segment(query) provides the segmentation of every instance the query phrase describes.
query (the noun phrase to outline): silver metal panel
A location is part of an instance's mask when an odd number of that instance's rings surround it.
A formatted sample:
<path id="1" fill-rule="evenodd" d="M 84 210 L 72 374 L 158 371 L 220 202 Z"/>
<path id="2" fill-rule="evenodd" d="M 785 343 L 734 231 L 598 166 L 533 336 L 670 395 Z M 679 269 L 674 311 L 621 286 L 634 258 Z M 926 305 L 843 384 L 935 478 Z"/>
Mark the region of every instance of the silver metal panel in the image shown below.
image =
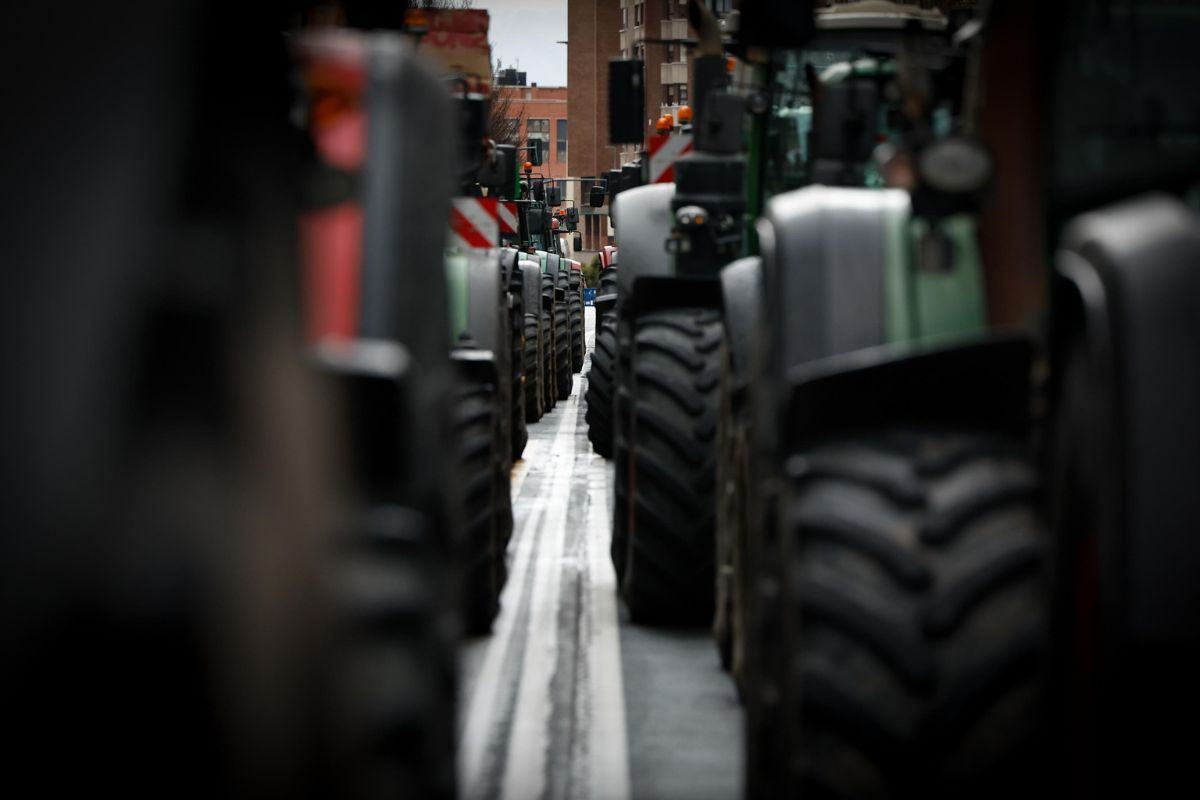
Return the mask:
<path id="1" fill-rule="evenodd" d="M 770 201 L 761 229 L 765 230 L 762 247 L 768 303 L 774 307 L 773 317 L 781 322 L 776 332 L 777 355 L 783 357 L 785 369 L 819 358 L 883 344 L 886 338 L 884 281 L 887 264 L 887 238 L 898 217 L 908 217 L 911 208 L 908 195 L 905 191 L 814 186 L 780 195 Z"/>
<path id="2" fill-rule="evenodd" d="M 616 241 L 621 254 L 621 267 L 618 273 L 618 286 L 630 289 L 638 278 L 654 276 L 671 276 L 674 272 L 671 256 L 666 252 L 665 243 L 672 225 L 671 202 L 675 188 L 674 182 L 642 186 L 621 192 L 613 201 L 613 217 L 616 228 Z"/>

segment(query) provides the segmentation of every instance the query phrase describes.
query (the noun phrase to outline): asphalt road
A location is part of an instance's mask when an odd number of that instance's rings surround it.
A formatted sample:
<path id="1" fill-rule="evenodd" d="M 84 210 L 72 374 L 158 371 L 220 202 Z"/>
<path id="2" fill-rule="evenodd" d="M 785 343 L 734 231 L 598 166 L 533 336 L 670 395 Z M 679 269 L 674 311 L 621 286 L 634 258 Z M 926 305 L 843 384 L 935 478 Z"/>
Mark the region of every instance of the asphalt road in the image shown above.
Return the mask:
<path id="1" fill-rule="evenodd" d="M 715 800 L 738 797 L 741 780 L 741 715 L 732 683 L 722 669 L 707 631 L 665 631 L 631 625 L 618 601 L 609 553 L 612 465 L 591 452 L 584 418 L 587 362 L 582 376 L 576 376 L 572 396 L 531 428 L 526 454 L 513 473 L 514 534 L 509 551 L 509 576 L 493 635 L 467 643 L 461 658 L 459 774 L 462 793 L 465 798 L 573 798 L 671 800 Z M 586 309 L 589 355 L 594 333 L 593 308 Z"/>

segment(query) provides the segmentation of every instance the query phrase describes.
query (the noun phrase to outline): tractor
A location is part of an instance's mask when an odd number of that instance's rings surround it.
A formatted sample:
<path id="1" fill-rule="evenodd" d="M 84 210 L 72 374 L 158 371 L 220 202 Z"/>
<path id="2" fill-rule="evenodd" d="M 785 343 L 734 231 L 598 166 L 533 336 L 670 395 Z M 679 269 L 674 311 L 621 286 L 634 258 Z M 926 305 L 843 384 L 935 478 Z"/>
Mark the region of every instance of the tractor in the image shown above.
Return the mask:
<path id="1" fill-rule="evenodd" d="M 31 71 L 11 88 L 26 114 L 3 158 L 8 185 L 24 198 L 8 221 L 14 270 L 2 316 L 14 382 L 5 392 L 3 461 L 9 504 L 4 540 L 4 709 L 14 731 L 8 758 L 10 781 L 58 796 L 100 791 L 123 796 L 454 796 L 453 564 L 444 432 L 436 422 L 446 355 L 441 313 L 413 300 L 410 318 L 364 306 L 352 336 L 309 348 L 317 306 L 296 245 L 312 256 L 314 212 L 384 236 L 447 210 L 450 188 L 441 134 L 450 135 L 450 110 L 436 79 L 420 68 L 393 35 L 350 36 L 358 80 L 323 108 L 332 124 L 363 100 L 368 58 L 390 78 L 372 81 L 369 105 L 404 113 L 358 116 L 392 152 L 417 126 L 439 138 L 377 177 L 399 188 L 419 180 L 429 193 L 408 217 L 376 204 L 383 186 L 349 159 L 338 164 L 288 121 L 293 76 L 277 10 L 224 4 L 135 2 L 121 7 L 26 8 L 21 15 L 22 43 L 53 69 Z M 379 240 L 368 235 L 362 273 L 380 264 Z M 64 135 L 63 120 L 86 119 L 87 136 Z M 337 207 L 361 189 L 363 202 Z"/>
<path id="2" fill-rule="evenodd" d="M 452 292 L 438 269 L 430 281 L 429 264 L 442 264 L 441 243 L 424 232 L 443 229 L 454 188 L 454 108 L 440 79 L 427 69 L 408 38 L 394 30 L 319 29 L 298 32 L 291 40 L 301 92 L 293 118 L 301 120 L 315 157 L 304 178 L 306 204 L 299 218 L 306 333 L 326 394 L 339 400 L 348 497 L 336 523 L 344 539 L 341 571 L 356 617 L 344 687 L 367 776 L 351 792 L 381 791 L 451 797 L 454 792 L 452 720 L 454 704 L 453 663 L 458 608 L 466 605 L 466 628 L 480 629 L 493 611 L 492 514 L 482 523 L 468 516 L 492 505 L 491 463 L 477 466 L 488 482 L 482 493 L 462 470 L 475 467 L 474 410 L 462 377 L 472 366 L 467 352 L 450 353 Z M 396 741 L 378 720 L 419 732 L 420 748 Z M 436 142 L 419 145 L 420 137 L 432 131 Z M 419 198 L 406 189 L 415 184 L 425 188 Z M 490 449 L 494 439 L 490 424 L 485 429 Z M 413 666 L 396 673 L 396 662 Z"/>

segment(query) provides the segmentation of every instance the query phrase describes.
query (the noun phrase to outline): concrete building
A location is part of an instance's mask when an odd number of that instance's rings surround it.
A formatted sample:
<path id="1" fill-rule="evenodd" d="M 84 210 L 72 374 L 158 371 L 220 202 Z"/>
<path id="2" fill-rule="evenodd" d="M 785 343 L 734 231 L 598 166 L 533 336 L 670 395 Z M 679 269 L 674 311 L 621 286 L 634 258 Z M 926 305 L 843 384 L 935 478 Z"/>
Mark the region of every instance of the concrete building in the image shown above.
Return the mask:
<path id="1" fill-rule="evenodd" d="M 569 136 L 568 113 L 568 87 L 541 87 L 536 85 L 529 86 L 498 86 L 498 92 L 509 100 L 508 112 L 510 119 L 521 118 L 519 142 L 523 145 L 531 138 L 543 140 L 543 165 L 533 171 L 550 178 L 560 179 L 568 177 Z"/>
<path id="2" fill-rule="evenodd" d="M 607 170 L 620 166 L 619 152 L 608 141 L 608 61 L 620 57 L 618 24 L 622 0 L 568 0 L 568 93 L 570 113 L 569 122 L 568 175 L 584 179 L 603 178 Z M 608 224 L 608 207 L 590 209 L 581 202 L 581 229 L 585 254 L 590 254 L 610 243 L 611 231 Z M 586 201 L 586 184 L 568 184 L 567 197 Z"/>

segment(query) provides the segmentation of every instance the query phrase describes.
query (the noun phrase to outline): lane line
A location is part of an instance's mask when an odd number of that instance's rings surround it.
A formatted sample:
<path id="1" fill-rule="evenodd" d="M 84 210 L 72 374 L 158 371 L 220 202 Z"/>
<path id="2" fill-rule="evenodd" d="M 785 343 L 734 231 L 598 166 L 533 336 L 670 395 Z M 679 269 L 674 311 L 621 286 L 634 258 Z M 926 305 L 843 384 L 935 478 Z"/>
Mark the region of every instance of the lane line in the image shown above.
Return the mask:
<path id="1" fill-rule="evenodd" d="M 591 453 L 584 420 L 586 378 L 575 375 L 572 395 L 544 419 L 548 424 L 531 428 L 525 459 L 513 467 L 512 479 L 516 528 L 510 548 L 511 572 L 501 599 L 502 606 L 469 697 L 460 740 L 460 785 L 464 798 L 591 798 L 595 800 L 626 800 L 631 793 L 615 574 L 609 558 L 611 465 Z M 590 366 L 591 345 L 594 341 L 594 313 L 584 331 L 589 345 L 583 375 Z"/>
<path id="2" fill-rule="evenodd" d="M 495 739 L 501 739 L 505 745 L 510 733 L 506 725 L 511 719 L 511 698 L 515 697 L 519 665 L 506 670 L 505 665 L 512 662 L 510 650 L 519 657 L 523 651 L 524 635 L 531 599 L 527 601 L 522 590 L 530 581 L 538 545 L 538 535 L 544 525 L 545 507 L 545 492 L 528 504 L 521 502 L 510 549 L 511 557 L 509 577 L 501 594 L 501 610 L 493 625 L 493 633 L 488 642 L 469 701 L 459 748 L 459 781 L 463 796 L 469 798 L 492 796 L 496 788 L 486 786 L 489 770 L 485 769 L 487 755 L 495 752 Z M 530 444 L 538 445 L 530 454 L 529 465 L 521 474 L 521 491 L 516 495 L 520 500 L 526 489 L 536 489 L 546 462 L 548 444 L 556 438 L 556 434 L 544 435 L 539 431 L 536 440 L 532 435 Z M 519 626 L 521 642 L 513 642 Z M 526 485 L 531 473 L 535 477 Z M 566 420 L 557 420 L 559 427 Z M 555 421 L 543 416 L 545 422 Z"/>
<path id="3" fill-rule="evenodd" d="M 534 601 L 529 621 L 530 627 L 514 716 L 502 796 L 511 800 L 525 800 L 542 797 L 545 790 L 545 771 L 552 709 L 551 686 L 559 643 L 557 623 L 565 525 L 568 507 L 578 395 L 578 380 L 574 380 L 573 393 L 555 409 L 564 414 L 545 464 L 553 475 L 543 525 L 547 535 L 542 537 L 541 552 L 535 555 L 537 570 Z"/>
<path id="4" fill-rule="evenodd" d="M 595 800 L 626 800 L 631 793 L 626 715 L 620 640 L 616 574 L 610 557 L 613 465 L 591 451 L 589 441 L 583 436 L 579 447 L 587 448 L 588 477 L 587 542 L 590 623 L 587 629 L 587 673 L 589 677 L 590 711 L 586 733 L 586 750 L 590 757 L 588 795 Z M 587 326 L 589 345 L 585 369 L 589 367 L 595 334 L 595 312 L 591 306 Z"/>

